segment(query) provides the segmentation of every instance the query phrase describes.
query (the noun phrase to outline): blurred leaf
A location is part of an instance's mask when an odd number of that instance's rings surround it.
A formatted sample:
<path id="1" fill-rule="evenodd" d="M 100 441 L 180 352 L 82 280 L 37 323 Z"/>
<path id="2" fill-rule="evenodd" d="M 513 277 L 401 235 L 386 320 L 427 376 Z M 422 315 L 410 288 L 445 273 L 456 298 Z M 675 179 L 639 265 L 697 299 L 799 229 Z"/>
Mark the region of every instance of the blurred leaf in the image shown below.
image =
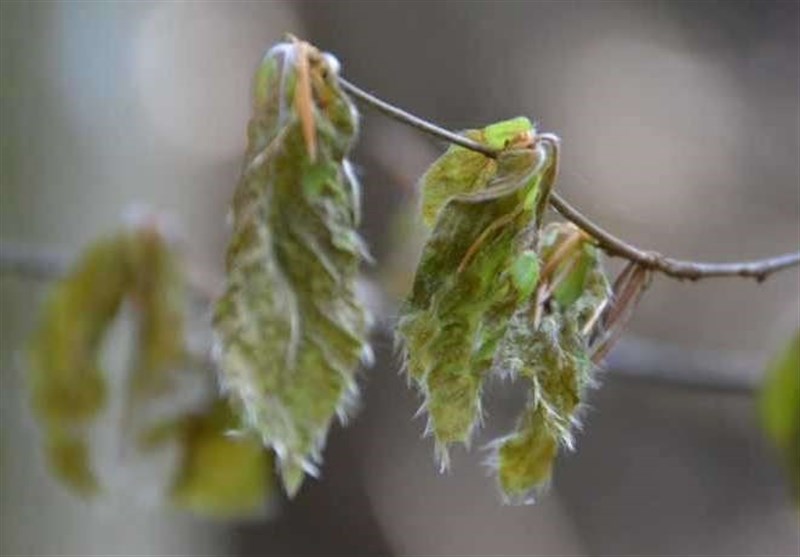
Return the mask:
<path id="1" fill-rule="evenodd" d="M 138 341 L 135 366 L 132 377 L 132 396 L 152 396 L 170 388 L 170 374 L 177 372 L 186 358 L 184 332 L 185 280 L 179 261 L 158 233 L 153 230 L 146 229 L 129 238 L 127 247 L 131 280 L 129 295 L 139 316 Z"/>
<path id="2" fill-rule="evenodd" d="M 183 457 L 173 490 L 172 497 L 178 506 L 200 514 L 223 518 L 228 518 L 253 515 L 264 509 L 265 503 L 271 495 L 271 472 L 274 465 L 270 453 L 264 449 L 259 439 L 229 435 L 230 431 L 238 427 L 238 422 L 227 401 L 218 401 L 206 415 L 191 416 L 182 423 L 181 442 L 184 449 Z"/>
<path id="3" fill-rule="evenodd" d="M 334 414 L 344 417 L 357 392 L 355 376 L 360 360 L 370 357 L 366 339 L 368 316 L 355 294 L 355 281 L 361 260 L 367 256 L 365 248 L 356 231 L 360 201 L 357 182 L 345 158 L 354 140 L 358 126 L 356 108 L 338 87 L 337 64 L 332 57 L 298 41 L 278 44 L 267 53 L 257 73 L 245 168 L 233 200 L 233 232 L 227 254 L 227 290 L 216 306 L 214 324 L 220 344 L 221 380 L 242 418 L 245 429 L 258 435 L 276 454 L 286 490 L 292 496 L 299 488 L 306 472 L 314 474 Z M 310 86 L 310 97 L 296 88 Z M 309 114 L 314 126 L 308 127 Z"/>
<path id="4" fill-rule="evenodd" d="M 45 448 L 51 469 L 56 478 L 63 482 L 76 493 L 85 496 L 93 495 L 100 490 L 100 485 L 90 463 L 88 443 L 84 437 L 73 434 L 67 434 L 63 429 L 54 429 L 46 435 Z"/>
<path id="5" fill-rule="evenodd" d="M 760 395 L 759 405 L 762 427 L 771 440 L 782 453 L 785 463 L 794 483 L 795 495 L 800 501 L 800 331 L 798 331 L 789 343 L 769 364 Z"/>
<path id="6" fill-rule="evenodd" d="M 498 469 L 498 479 L 503 493 L 510 498 L 522 498 L 536 486 L 546 485 L 551 476 L 552 466 L 558 450 L 558 435 L 549 430 L 543 405 L 529 404 L 526 409 L 514 434 L 498 441 L 496 461 Z"/>
<path id="7" fill-rule="evenodd" d="M 181 469 L 177 472 L 174 499 L 186 509 L 207 514 L 231 516 L 254 512 L 270 492 L 268 480 L 272 457 L 253 439 L 232 439 L 225 434 L 236 425 L 227 401 L 219 400 L 204 414 L 196 402 L 188 416 L 181 389 L 188 385 L 179 377 L 195 373 L 185 352 L 184 329 L 185 283 L 180 260 L 154 227 L 147 225 L 99 241 L 88 248 L 68 275 L 54 286 L 45 304 L 40 325 L 32 337 L 29 348 L 29 381 L 33 409 L 44 430 L 44 445 L 53 473 L 76 493 L 89 496 L 102 488 L 91 461 L 89 427 L 100 418 L 106 398 L 111 394 L 123 397 L 124 414 L 117 432 L 120 448 L 140 461 L 146 459 L 148 452 L 176 442 L 183 454 Z M 123 300 L 130 303 L 137 326 L 133 361 L 121 393 L 107 393 L 107 381 L 97 362 L 108 330 L 118 314 Z"/>
<path id="8" fill-rule="evenodd" d="M 55 285 L 45 301 L 40 324 L 31 338 L 28 353 L 28 375 L 33 411 L 44 429 L 45 445 L 53 470 L 62 481 L 79 493 L 87 495 L 97 492 L 99 485 L 88 458 L 87 429 L 105 405 L 107 385 L 98 361 L 100 347 L 106 330 L 116 314 L 129 283 L 124 236 L 119 235 L 92 245 L 80 259 L 68 276 Z"/>
<path id="9" fill-rule="evenodd" d="M 536 203 L 542 190 L 549 190 L 551 184 L 541 184 L 548 165 L 542 152 L 532 147 L 533 129 L 518 134 L 523 119 L 510 121 L 519 143 L 509 144 L 497 159 L 495 171 L 488 177 L 480 177 L 486 186 L 476 191 L 471 190 L 483 168 L 476 167 L 462 174 L 449 174 L 439 191 L 465 192 L 451 195 L 442 206 L 418 264 L 412 291 L 402 311 L 397 330 L 406 350 L 407 370 L 425 396 L 425 407 L 430 416 L 429 429 L 433 434 L 443 467 L 447 465 L 447 446 L 455 442 L 468 443 L 473 429 L 480 418 L 480 391 L 486 372 L 490 369 L 494 351 L 504 332 L 510 316 L 534 289 L 538 275 L 538 259 L 533 249 L 538 225 L 535 221 Z M 496 138 L 506 133 L 508 127 L 504 122 L 491 135 Z M 425 187 L 430 187 L 437 173 L 429 174 Z M 446 168 L 439 160 L 433 167 Z M 454 158 L 452 150 L 442 158 Z"/>

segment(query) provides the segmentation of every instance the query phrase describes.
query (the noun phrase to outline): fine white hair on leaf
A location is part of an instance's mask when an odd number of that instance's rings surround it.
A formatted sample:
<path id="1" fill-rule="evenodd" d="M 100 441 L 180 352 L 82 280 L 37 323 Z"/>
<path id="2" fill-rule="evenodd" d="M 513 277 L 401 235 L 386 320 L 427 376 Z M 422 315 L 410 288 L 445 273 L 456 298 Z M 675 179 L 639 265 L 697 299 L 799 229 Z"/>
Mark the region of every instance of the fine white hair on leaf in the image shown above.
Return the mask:
<path id="1" fill-rule="evenodd" d="M 233 232 L 227 252 L 227 289 L 216 305 L 214 324 L 219 340 L 220 374 L 246 428 L 260 434 L 264 444 L 274 449 L 286 491 L 294 496 L 305 474 L 316 475 L 331 422 L 337 419 L 344 424 L 357 407 L 358 393 L 356 374 L 361 365 L 371 365 L 373 358 L 366 336 L 372 319 L 357 283 L 360 263 L 368 258 L 368 250 L 355 229 L 360 217 L 360 189 L 354 172 L 346 157 L 359 127 L 354 106 L 329 74 L 338 72 L 338 64 L 306 43 L 292 38 L 269 50 L 257 72 L 254 87 L 253 113 L 248 129 L 249 142 L 242 173 L 233 201 Z M 309 125 L 314 147 L 309 143 Z"/>

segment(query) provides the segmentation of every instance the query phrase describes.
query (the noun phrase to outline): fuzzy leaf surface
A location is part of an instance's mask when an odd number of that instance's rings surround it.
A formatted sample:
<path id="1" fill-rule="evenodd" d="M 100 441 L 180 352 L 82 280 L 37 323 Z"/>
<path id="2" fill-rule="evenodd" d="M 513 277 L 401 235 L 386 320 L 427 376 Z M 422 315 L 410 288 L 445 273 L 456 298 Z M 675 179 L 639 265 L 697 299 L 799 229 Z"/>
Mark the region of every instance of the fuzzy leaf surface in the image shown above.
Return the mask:
<path id="1" fill-rule="evenodd" d="M 275 450 L 285 489 L 291 496 L 298 490 L 306 473 L 315 474 L 329 427 L 336 413 L 343 418 L 357 394 L 355 375 L 361 360 L 370 356 L 366 339 L 368 316 L 355 294 L 355 280 L 366 251 L 355 229 L 359 221 L 359 187 L 345 157 L 354 141 L 358 125 L 356 109 L 338 86 L 336 61 L 306 44 L 295 41 L 277 45 L 267 53 L 256 75 L 253 111 L 248 130 L 249 139 L 242 178 L 235 192 L 232 209 L 233 229 L 227 253 L 227 287 L 215 307 L 214 325 L 219 343 L 221 381 L 242 418 L 245 429 L 258 435 L 265 445 Z"/>
<path id="2" fill-rule="evenodd" d="M 427 226 L 433 227 L 439 212 L 448 200 L 455 195 L 468 193 L 484 189 L 497 172 L 497 160 L 457 145 L 451 145 L 444 154 L 431 165 L 421 179 L 422 205 L 423 220 Z M 466 130 L 462 135 L 496 149 L 505 148 L 519 138 L 533 131 L 533 127 L 528 119 L 523 116 L 491 125 L 481 130 Z"/>
<path id="3" fill-rule="evenodd" d="M 420 388 L 430 420 L 429 428 L 434 437 L 442 464 L 447 465 L 447 446 L 454 442 L 468 443 L 481 414 L 480 397 L 482 384 L 491 366 L 493 354 L 514 311 L 532 292 L 538 278 L 538 258 L 533 250 L 537 229 L 534 214 L 547 161 L 541 151 L 524 144 L 534 134 L 528 122 L 527 133 L 520 133 L 521 118 L 495 128 L 494 136 L 520 138 L 523 144 L 509 144 L 497 159 L 496 168 L 481 190 L 471 190 L 482 168 L 472 170 L 442 190 L 465 192 L 450 196 L 438 213 L 433 230 L 423 250 L 411 292 L 402 311 L 397 331 L 406 351 L 407 372 Z M 514 133 L 508 136 L 509 126 Z"/>
<path id="4" fill-rule="evenodd" d="M 588 351 L 588 342 L 583 329 L 596 313 L 607 301 L 610 291 L 597 250 L 587 245 L 578 245 L 574 251 L 579 265 L 571 265 L 572 271 L 562 276 L 562 285 L 568 285 L 567 295 L 558 296 L 558 286 L 544 308 L 536 306 L 543 302 L 533 296 L 514 314 L 493 362 L 494 371 L 503 375 L 525 378 L 531 385 L 528 404 L 519 420 L 516 431 L 495 443 L 496 450 L 492 460 L 497 469 L 499 484 L 505 496 L 513 501 L 525 501 L 533 492 L 547 485 L 559 446 L 573 447 L 572 427 L 578 423 L 577 414 L 587 388 L 592 385 L 592 365 Z M 551 224 L 540 234 L 539 249 L 545 267 L 558 244 L 571 231 L 560 224 Z"/>

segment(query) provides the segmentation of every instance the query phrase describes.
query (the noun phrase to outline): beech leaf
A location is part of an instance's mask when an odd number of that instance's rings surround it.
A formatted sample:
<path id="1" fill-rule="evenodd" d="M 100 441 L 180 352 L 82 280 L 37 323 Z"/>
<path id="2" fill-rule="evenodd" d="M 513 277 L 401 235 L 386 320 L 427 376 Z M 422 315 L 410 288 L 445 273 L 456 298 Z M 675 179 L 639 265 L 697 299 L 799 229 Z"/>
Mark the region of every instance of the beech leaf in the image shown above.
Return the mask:
<path id="1" fill-rule="evenodd" d="M 497 468 L 498 480 L 503 493 L 510 501 L 527 501 L 535 491 L 547 486 L 559 446 L 574 447 L 572 429 L 578 422 L 578 413 L 587 388 L 593 384 L 588 338 L 585 328 L 596 320 L 596 315 L 608 302 L 610 287 L 601 266 L 598 252 L 581 237 L 560 264 L 552 259 L 564 253 L 557 248 L 574 235 L 570 225 L 555 223 L 547 226 L 540 234 L 539 251 L 543 258 L 543 273 L 536 292 L 513 316 L 493 362 L 493 370 L 502 375 L 525 378 L 531 385 L 528 405 L 520 418 L 516 431 L 494 443 L 494 454 L 489 461 Z M 560 298 L 548 279 L 561 276 L 562 283 L 570 286 Z M 552 291 L 551 299 L 542 299 L 541 292 Z M 566 262 L 575 257 L 580 264 L 576 266 Z M 566 274 L 557 271 L 566 265 Z M 546 271 L 556 267 L 555 275 Z"/>
<path id="2" fill-rule="evenodd" d="M 796 498 L 800 501 L 800 331 L 797 331 L 791 340 L 769 364 L 760 394 L 759 407 L 762 427 L 771 441 L 782 454 L 786 467 L 792 478 Z"/>
<path id="3" fill-rule="evenodd" d="M 233 229 L 227 253 L 227 281 L 225 294 L 216 303 L 214 325 L 217 337 L 221 382 L 242 419 L 245 431 L 255 433 L 276 454 L 285 489 L 292 496 L 299 488 L 306 473 L 315 476 L 329 427 L 335 415 L 345 418 L 357 395 L 356 374 L 360 362 L 371 358 L 366 338 L 369 316 L 354 292 L 360 262 L 368 256 L 356 229 L 359 218 L 359 186 L 346 158 L 357 134 L 358 120 L 356 109 L 337 84 L 338 64 L 333 57 L 295 39 L 269 49 L 256 75 L 252 116 L 248 128 L 248 143 L 243 172 L 234 196 L 232 212 Z"/>
<path id="4" fill-rule="evenodd" d="M 488 176 L 482 176 L 487 168 L 476 164 L 466 173 L 443 172 L 455 156 L 452 150 L 435 163 L 423 181 L 423 187 L 440 193 L 452 192 L 437 214 L 434 227 L 421 255 L 411 292 L 402 309 L 397 334 L 405 349 L 407 372 L 421 390 L 430 420 L 428 430 L 434 435 L 438 455 L 444 468 L 448 462 L 447 446 L 457 442 L 468 444 L 473 430 L 481 416 L 480 393 L 484 379 L 491 366 L 494 351 L 514 310 L 533 292 L 538 276 L 538 259 L 534 250 L 538 225 L 535 218 L 539 203 L 552 184 L 543 182 L 550 161 L 545 150 L 533 144 L 534 131 L 526 119 L 517 119 L 483 130 L 484 137 L 503 138 L 505 147 Z M 485 186 L 473 191 L 476 179 Z"/>
<path id="5" fill-rule="evenodd" d="M 172 497 L 179 507 L 201 514 L 222 518 L 254 515 L 262 511 L 272 489 L 271 472 L 274 465 L 271 452 L 264 450 L 259 438 L 230 435 L 238 426 L 238 421 L 227 402 L 219 400 L 204 414 L 191 416 L 182 421 L 178 434 L 183 448 L 182 460 L 173 486 Z"/>

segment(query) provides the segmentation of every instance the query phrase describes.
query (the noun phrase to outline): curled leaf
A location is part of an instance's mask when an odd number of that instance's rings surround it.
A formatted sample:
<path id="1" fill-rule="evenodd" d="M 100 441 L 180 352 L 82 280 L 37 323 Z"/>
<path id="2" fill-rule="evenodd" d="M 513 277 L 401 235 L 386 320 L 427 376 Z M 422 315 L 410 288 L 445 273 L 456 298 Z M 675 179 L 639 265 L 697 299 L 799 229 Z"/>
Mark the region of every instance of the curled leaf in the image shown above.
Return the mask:
<path id="1" fill-rule="evenodd" d="M 202 409 L 213 395 L 210 377 L 188 357 L 185 347 L 185 282 L 179 258 L 151 222 L 91 244 L 72 269 L 49 293 L 38 329 L 33 333 L 28 350 L 28 376 L 34 413 L 43 428 L 45 452 L 55 476 L 75 492 L 88 497 L 101 489 L 100 475 L 92 458 L 92 427 L 101 420 L 118 420 L 104 410 L 108 398 L 117 397 L 123 410 L 113 445 L 120 450 L 120 466 L 146 466 L 153 452 L 161 448 L 176 449 L 181 456 L 179 470 L 165 470 L 168 475 L 176 475 L 173 498 L 186 509 L 209 514 L 239 515 L 250 511 L 269 494 L 267 468 L 271 457 L 256 440 L 228 438 L 228 430 L 237 427 L 226 401 L 217 400 L 208 411 Z M 133 344 L 133 359 L 125 380 L 113 390 L 99 363 L 107 332 L 121 315 L 134 318 L 136 335 Z M 128 305 L 129 312 L 121 312 L 122 304 Z"/>
<path id="2" fill-rule="evenodd" d="M 124 236 L 117 236 L 97 243 L 87 250 L 67 276 L 55 285 L 45 301 L 39 326 L 31 338 L 28 353 L 28 377 L 33 411 L 44 431 L 47 456 L 56 476 L 80 494 L 89 495 L 99 490 L 99 483 L 88 456 L 88 429 L 101 412 L 106 402 L 107 383 L 98 361 L 100 349 L 106 330 L 117 313 L 129 284 Z"/>
<path id="3" fill-rule="evenodd" d="M 578 423 L 577 415 L 586 390 L 592 383 L 592 364 L 588 349 L 588 338 L 583 332 L 589 322 L 607 302 L 611 291 L 602 269 L 597 251 L 577 242 L 572 249 L 580 265 L 569 265 L 557 247 L 570 236 L 571 231 L 562 224 L 553 224 L 542 230 L 538 252 L 544 256 L 543 267 L 549 269 L 562 266 L 566 269 L 560 284 L 569 286 L 566 293 L 559 297 L 557 285 L 548 300 L 534 295 L 514 314 L 495 356 L 492 369 L 499 374 L 524 377 L 532 384 L 528 405 L 521 417 L 515 432 L 495 443 L 495 453 L 491 460 L 497 469 L 498 479 L 504 495 L 514 501 L 525 501 L 533 492 L 547 485 L 559 446 L 573 447 L 572 428 Z M 548 285 L 544 271 L 537 291 L 547 291 Z"/>
<path id="4" fill-rule="evenodd" d="M 497 171 L 497 160 L 457 145 L 451 145 L 444 154 L 431 165 L 421 179 L 422 205 L 422 213 L 425 224 L 432 228 L 440 210 L 451 197 L 484 189 Z M 502 149 L 514 144 L 524 143 L 530 140 L 529 134 L 533 133 L 533 127 L 527 118 L 520 117 L 493 124 L 481 130 L 468 130 L 462 133 L 468 138 L 480 142 L 494 149 Z"/>
<path id="5" fill-rule="evenodd" d="M 132 397 L 151 396 L 162 393 L 172 385 L 171 376 L 180 370 L 186 358 L 184 329 L 185 309 L 185 280 L 180 262 L 159 233 L 152 229 L 145 229 L 127 238 L 128 266 L 130 278 L 128 294 L 138 318 L 138 347 L 131 377 L 132 384 L 130 393 Z"/>
<path id="6" fill-rule="evenodd" d="M 397 331 L 406 351 L 407 372 L 421 390 L 430 419 L 429 429 L 434 436 L 443 466 L 447 466 L 447 446 L 454 442 L 468 443 L 473 429 L 480 418 L 480 390 L 497 344 L 504 334 L 508 319 L 533 290 L 538 278 L 538 258 L 533 250 L 538 226 L 534 217 L 540 197 L 552 185 L 541 183 L 549 162 L 546 151 L 533 145 L 533 131 L 529 124 L 521 130 L 522 118 L 497 126 L 499 130 L 513 129 L 515 138 L 526 138 L 527 143 L 511 143 L 499 156 L 490 177 L 479 176 L 486 168 L 477 165 L 468 172 L 441 177 L 441 170 L 448 167 L 441 160 L 433 164 L 437 171 L 426 174 L 424 188 L 440 192 L 453 192 L 437 213 L 434 229 L 423 250 L 411 292 L 402 311 Z M 477 180 L 485 183 L 481 190 L 471 190 Z M 451 150 L 443 158 L 455 157 Z"/>
<path id="7" fill-rule="evenodd" d="M 357 394 L 355 375 L 360 361 L 370 355 L 366 339 L 368 316 L 355 294 L 355 280 L 366 251 L 355 229 L 358 222 L 359 194 L 355 178 L 345 158 L 355 138 L 358 123 L 355 108 L 337 84 L 338 65 L 332 57 L 296 40 L 270 49 L 256 75 L 252 118 L 248 130 L 249 140 L 242 177 L 233 199 L 233 230 L 227 254 L 227 289 L 215 306 L 214 326 L 219 342 L 220 379 L 243 420 L 245 429 L 258 435 L 275 452 L 287 493 L 296 493 L 306 473 L 315 474 L 330 423 L 337 413 L 343 418 Z M 310 87 L 310 101 L 308 95 L 296 89 Z M 308 127 L 310 113 L 314 130 Z"/>
<path id="8" fill-rule="evenodd" d="M 29 379 L 34 413 L 42 424 L 46 438 L 45 445 L 56 475 L 79 493 L 86 495 L 96 492 L 100 486 L 90 460 L 89 428 L 102 412 L 108 393 L 107 381 L 98 361 L 106 333 L 117 316 L 124 300 L 130 302 L 138 322 L 134 369 L 130 370 L 126 407 L 133 413 L 138 401 L 163 393 L 169 385 L 169 376 L 184 360 L 183 317 L 183 281 L 176 258 L 161 235 L 153 228 L 143 226 L 97 242 L 88 249 L 68 275 L 55 286 L 47 299 L 40 324 L 29 345 Z"/>

